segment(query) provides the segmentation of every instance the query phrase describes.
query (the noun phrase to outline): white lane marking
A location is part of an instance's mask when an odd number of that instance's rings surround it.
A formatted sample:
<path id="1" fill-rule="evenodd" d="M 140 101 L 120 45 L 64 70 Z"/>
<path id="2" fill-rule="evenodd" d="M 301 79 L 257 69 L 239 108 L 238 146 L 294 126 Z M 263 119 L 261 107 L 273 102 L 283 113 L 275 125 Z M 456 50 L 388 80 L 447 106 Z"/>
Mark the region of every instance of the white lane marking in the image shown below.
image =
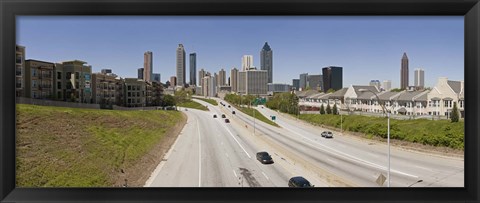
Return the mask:
<path id="1" fill-rule="evenodd" d="M 362 163 L 369 166 L 383 170 L 388 170 L 387 167 L 372 163 L 358 158 L 342 152 L 329 147 L 319 143 L 319 145 L 320 145 L 336 153 L 338 154 L 336 155 L 343 155 L 343 157 L 349 159 L 358 163 Z M 394 172 L 403 175 L 415 178 L 418 178 L 418 176 L 413 175 L 395 170 L 390 169 L 391 172 Z M 304 139 L 306 139 L 314 143 L 314 141 L 304 136 L 289 128 L 284 126 L 284 128 L 298 135 Z M 325 149 L 319 148 L 320 147 L 314 145 L 309 142 L 306 142 L 302 140 L 305 143 L 311 146 L 320 150 L 325 151 Z"/>
<path id="2" fill-rule="evenodd" d="M 265 179 L 269 180 L 268 176 L 262 171 L 262 174 L 267 178 Z"/>
<path id="3" fill-rule="evenodd" d="M 199 141 L 199 180 L 198 187 L 201 187 L 201 136 L 199 127 L 198 120 L 196 120 L 197 126 L 198 135 Z"/>
<path id="4" fill-rule="evenodd" d="M 236 178 L 237 177 L 238 178 L 237 174 L 236 173 L 234 169 L 233 172 Z"/>
<path id="5" fill-rule="evenodd" d="M 432 170 L 432 169 L 419 166 L 417 166 L 415 165 L 414 167 L 418 168 L 429 171 L 434 172 L 434 170 Z"/>
<path id="6" fill-rule="evenodd" d="M 234 136 L 233 134 L 226 126 L 222 125 L 220 126 L 222 126 L 228 131 L 231 136 L 241 148 L 250 159 L 251 157 L 248 153 L 244 148 Z"/>

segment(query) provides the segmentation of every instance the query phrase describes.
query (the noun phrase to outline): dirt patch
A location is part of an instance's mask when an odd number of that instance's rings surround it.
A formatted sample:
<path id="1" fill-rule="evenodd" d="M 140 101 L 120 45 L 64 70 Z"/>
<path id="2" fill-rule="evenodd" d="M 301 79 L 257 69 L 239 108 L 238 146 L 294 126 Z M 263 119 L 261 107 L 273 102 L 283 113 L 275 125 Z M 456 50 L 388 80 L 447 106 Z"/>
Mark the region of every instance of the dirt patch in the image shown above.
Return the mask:
<path id="1" fill-rule="evenodd" d="M 128 187 L 143 187 L 148 179 L 162 159 L 171 147 L 177 138 L 187 121 L 187 116 L 184 114 L 182 114 L 182 120 L 176 124 L 173 128 L 166 132 L 160 143 L 159 143 L 149 152 L 144 156 L 134 165 L 130 167 L 123 169 L 123 171 L 120 171 L 120 175 L 115 182 L 116 186 L 125 184 L 125 178 L 127 181 Z"/>

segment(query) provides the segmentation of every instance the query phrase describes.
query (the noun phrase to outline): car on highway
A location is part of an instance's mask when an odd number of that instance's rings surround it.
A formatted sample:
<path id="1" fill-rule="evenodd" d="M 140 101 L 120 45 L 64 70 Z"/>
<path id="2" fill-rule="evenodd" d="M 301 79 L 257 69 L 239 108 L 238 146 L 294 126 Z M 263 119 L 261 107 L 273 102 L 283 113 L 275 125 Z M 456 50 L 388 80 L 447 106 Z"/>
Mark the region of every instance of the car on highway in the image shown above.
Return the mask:
<path id="1" fill-rule="evenodd" d="M 323 131 L 321 134 L 322 137 L 329 138 L 333 138 L 333 133 L 330 131 Z"/>
<path id="2" fill-rule="evenodd" d="M 235 111 L 232 111 L 232 114 L 235 114 Z"/>
<path id="3" fill-rule="evenodd" d="M 229 119 L 226 118 L 225 121 L 225 123 L 230 123 Z"/>
<path id="4" fill-rule="evenodd" d="M 228 105 L 228 109 L 229 108 L 232 106 Z"/>
<path id="5" fill-rule="evenodd" d="M 274 163 L 273 159 L 272 159 L 271 155 L 268 154 L 268 152 L 262 151 L 263 152 L 258 152 L 256 155 L 257 160 L 261 162 L 263 164 L 269 164 Z"/>
<path id="6" fill-rule="evenodd" d="M 288 186 L 291 187 L 314 187 L 314 185 L 311 185 L 309 181 L 303 177 L 301 176 L 295 176 L 297 177 L 292 177 L 288 182 Z"/>
<path id="7" fill-rule="evenodd" d="M 225 114 L 222 114 L 222 118 L 226 118 Z"/>
<path id="8" fill-rule="evenodd" d="M 213 118 L 217 118 L 217 115 L 215 114 L 214 113 Z"/>

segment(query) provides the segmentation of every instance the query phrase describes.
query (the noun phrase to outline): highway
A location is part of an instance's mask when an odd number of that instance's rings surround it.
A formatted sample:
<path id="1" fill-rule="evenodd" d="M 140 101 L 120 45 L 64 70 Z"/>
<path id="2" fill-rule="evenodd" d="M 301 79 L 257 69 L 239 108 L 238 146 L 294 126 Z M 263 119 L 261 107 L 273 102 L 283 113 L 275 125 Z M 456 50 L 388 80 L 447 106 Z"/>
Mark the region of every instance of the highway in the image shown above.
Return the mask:
<path id="1" fill-rule="evenodd" d="M 287 182 L 290 177 L 300 175 L 306 178 L 317 187 L 381 187 L 375 182 L 381 173 L 387 177 L 387 149 L 386 144 L 362 139 L 334 131 L 334 138 L 330 139 L 323 138 L 319 135 L 324 129 L 297 120 L 266 108 L 257 107 L 258 110 L 268 118 L 272 115 L 278 116 L 276 122 L 281 127 L 275 127 L 260 121 L 253 122 L 253 118 L 240 112 L 232 107 L 214 106 L 200 100 L 194 100 L 207 106 L 211 111 L 203 111 L 192 109 L 187 110 L 181 109 L 188 117 L 188 121 L 177 140 L 144 186 L 151 187 L 287 187 Z M 444 157 L 404 150 L 391 146 L 391 187 L 464 187 L 464 162 L 462 158 Z M 276 163 L 265 165 L 256 160 L 255 154 L 260 151 L 268 151 Z M 223 113 L 230 119 L 231 123 L 225 123 L 221 117 Z M 231 114 L 232 109 L 236 111 L 235 115 Z M 380 186 L 387 186 L 387 182 Z M 215 113 L 218 117 L 212 118 Z M 218 102 L 223 101 L 216 98 Z"/>

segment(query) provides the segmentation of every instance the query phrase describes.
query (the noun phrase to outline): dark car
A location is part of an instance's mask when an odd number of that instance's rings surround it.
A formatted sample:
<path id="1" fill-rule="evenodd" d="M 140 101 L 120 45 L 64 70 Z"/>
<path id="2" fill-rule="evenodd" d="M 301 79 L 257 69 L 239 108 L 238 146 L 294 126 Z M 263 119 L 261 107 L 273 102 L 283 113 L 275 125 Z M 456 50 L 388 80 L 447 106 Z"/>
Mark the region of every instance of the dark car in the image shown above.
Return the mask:
<path id="1" fill-rule="evenodd" d="M 225 123 L 230 123 L 229 119 L 225 119 Z"/>
<path id="2" fill-rule="evenodd" d="M 226 118 L 225 114 L 222 114 L 222 118 Z"/>
<path id="3" fill-rule="evenodd" d="M 314 185 L 311 185 L 310 182 L 301 176 L 296 176 L 298 177 L 293 177 L 289 180 L 288 185 L 290 187 L 314 187 Z"/>
<path id="4" fill-rule="evenodd" d="M 235 111 L 232 111 L 232 114 L 235 114 Z"/>
<path id="5" fill-rule="evenodd" d="M 256 155 L 257 160 L 264 164 L 270 163 L 274 163 L 272 158 L 271 155 L 268 154 L 268 152 L 258 152 Z"/>
<path id="6" fill-rule="evenodd" d="M 228 109 L 229 108 L 232 106 L 228 105 Z"/>
<path id="7" fill-rule="evenodd" d="M 215 114 L 214 113 L 213 118 L 217 118 L 217 115 Z"/>
<path id="8" fill-rule="evenodd" d="M 321 134 L 322 137 L 329 138 L 333 138 L 333 133 L 330 131 L 323 131 Z"/>

